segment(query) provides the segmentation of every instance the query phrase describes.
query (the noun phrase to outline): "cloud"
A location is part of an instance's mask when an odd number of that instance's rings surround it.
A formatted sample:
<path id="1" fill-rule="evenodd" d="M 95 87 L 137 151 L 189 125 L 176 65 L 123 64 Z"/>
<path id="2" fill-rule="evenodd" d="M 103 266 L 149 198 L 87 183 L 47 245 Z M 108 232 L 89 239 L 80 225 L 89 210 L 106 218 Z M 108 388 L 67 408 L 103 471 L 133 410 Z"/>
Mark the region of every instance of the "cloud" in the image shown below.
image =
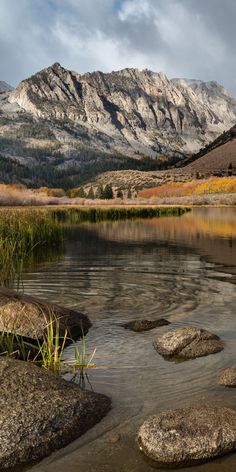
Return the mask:
<path id="1" fill-rule="evenodd" d="M 24 78 L 57 61 L 66 67 L 82 73 L 87 71 L 98 70 L 108 71 L 128 67 L 146 68 L 166 73 L 168 77 L 180 77 L 199 78 L 205 80 L 216 80 L 224 85 L 236 96 L 236 88 L 234 50 L 236 35 L 234 20 L 236 16 L 236 4 L 234 0 L 197 0 L 85 0 L 0 0 L 0 80 L 4 80 L 14 85 Z"/>

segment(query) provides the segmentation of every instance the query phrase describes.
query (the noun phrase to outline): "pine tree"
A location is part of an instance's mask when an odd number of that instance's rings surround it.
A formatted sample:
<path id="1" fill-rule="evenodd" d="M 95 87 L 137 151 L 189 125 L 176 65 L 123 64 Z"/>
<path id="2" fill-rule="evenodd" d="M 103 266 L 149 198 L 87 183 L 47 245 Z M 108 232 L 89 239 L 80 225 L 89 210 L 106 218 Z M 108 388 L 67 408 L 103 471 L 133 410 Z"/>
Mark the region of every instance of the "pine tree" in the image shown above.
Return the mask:
<path id="1" fill-rule="evenodd" d="M 81 198 L 85 198 L 86 196 L 85 192 L 83 187 L 80 187 L 77 192 L 77 197 Z"/>
<path id="2" fill-rule="evenodd" d="M 128 189 L 127 198 L 130 199 L 132 198 L 132 194 L 130 186 Z"/>
<path id="3" fill-rule="evenodd" d="M 92 188 L 91 186 L 88 192 L 87 198 L 90 199 L 94 199 L 95 198 L 93 186 Z"/>
<path id="4" fill-rule="evenodd" d="M 104 190 L 102 185 L 98 185 L 100 186 L 97 188 L 96 194 L 96 198 L 101 199 L 105 198 L 104 197 Z"/>
<path id="5" fill-rule="evenodd" d="M 119 188 L 117 192 L 117 198 L 119 198 L 123 199 L 123 193 L 121 189 Z"/>
<path id="6" fill-rule="evenodd" d="M 104 192 L 103 198 L 106 199 L 112 199 L 114 197 L 113 192 L 113 190 L 111 184 L 107 184 L 105 187 L 103 194 Z"/>

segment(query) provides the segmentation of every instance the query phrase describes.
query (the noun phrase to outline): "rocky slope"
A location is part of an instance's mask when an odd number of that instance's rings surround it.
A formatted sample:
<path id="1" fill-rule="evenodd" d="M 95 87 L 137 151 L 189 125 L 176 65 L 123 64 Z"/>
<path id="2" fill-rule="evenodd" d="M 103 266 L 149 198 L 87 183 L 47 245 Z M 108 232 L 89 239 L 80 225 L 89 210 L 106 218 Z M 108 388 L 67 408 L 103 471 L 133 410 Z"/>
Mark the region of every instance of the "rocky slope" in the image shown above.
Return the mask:
<path id="1" fill-rule="evenodd" d="M 236 101 L 230 97 L 224 88 L 215 82 L 209 82 L 181 79 L 168 80 L 164 74 L 145 70 L 129 69 L 108 73 L 97 72 L 82 74 L 67 70 L 56 63 L 21 82 L 15 90 L 10 90 L 6 84 L 0 81 L 0 179 L 4 181 L 19 181 L 27 184 L 72 187 L 89 180 L 102 172 L 126 169 L 141 170 L 154 170 L 163 169 L 173 164 L 186 162 L 189 157 L 236 123 Z"/>

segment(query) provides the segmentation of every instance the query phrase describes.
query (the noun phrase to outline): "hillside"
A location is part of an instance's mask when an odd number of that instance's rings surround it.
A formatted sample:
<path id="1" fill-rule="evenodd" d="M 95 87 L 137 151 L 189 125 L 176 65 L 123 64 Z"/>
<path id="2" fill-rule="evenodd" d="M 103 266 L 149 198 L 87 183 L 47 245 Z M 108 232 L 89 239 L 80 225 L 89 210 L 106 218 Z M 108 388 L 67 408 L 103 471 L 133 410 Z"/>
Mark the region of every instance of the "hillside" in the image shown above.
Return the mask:
<path id="1" fill-rule="evenodd" d="M 214 141 L 203 149 L 198 153 L 194 155 L 188 160 L 188 164 L 181 170 L 188 173 L 199 172 L 203 174 L 211 174 L 224 173 L 232 172 L 234 175 L 236 172 L 236 126 L 233 126 L 229 131 L 222 134 Z"/>

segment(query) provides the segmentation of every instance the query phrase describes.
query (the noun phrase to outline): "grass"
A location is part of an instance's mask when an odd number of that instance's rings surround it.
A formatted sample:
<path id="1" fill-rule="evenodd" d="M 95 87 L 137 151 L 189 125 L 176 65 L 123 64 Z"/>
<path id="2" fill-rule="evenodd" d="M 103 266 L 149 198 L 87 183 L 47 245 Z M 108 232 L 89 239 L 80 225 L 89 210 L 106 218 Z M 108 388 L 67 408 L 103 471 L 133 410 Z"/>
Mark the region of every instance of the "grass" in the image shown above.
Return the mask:
<path id="1" fill-rule="evenodd" d="M 61 208 L 49 210 L 53 218 L 58 222 L 69 224 L 78 224 L 84 222 L 97 222 L 110 220 L 111 221 L 140 218 L 154 218 L 164 216 L 180 216 L 190 209 L 182 207 L 133 207 L 90 207 L 80 208 L 72 207 L 70 208 Z"/>
<path id="2" fill-rule="evenodd" d="M 0 285 L 9 285 L 10 281 L 22 272 L 23 268 L 38 248 L 47 247 L 62 243 L 63 239 L 63 230 L 59 223 L 46 212 L 34 210 L 12 210 L 9 209 L 0 211 Z"/>
<path id="3" fill-rule="evenodd" d="M 33 363 L 54 373 L 60 374 L 64 374 L 69 372 L 72 376 L 70 381 L 79 381 L 80 386 L 84 386 L 84 378 L 87 374 L 87 369 L 95 367 L 93 360 L 95 356 L 96 348 L 89 357 L 87 353 L 87 348 L 84 335 L 80 342 L 80 349 L 74 338 L 73 340 L 66 329 L 62 337 L 60 334 L 60 319 L 56 318 L 53 312 L 50 316 L 46 326 L 43 338 L 29 339 L 18 335 L 16 327 L 12 327 L 11 332 L 5 325 L 0 334 L 0 355 L 1 355 Z M 74 351 L 74 359 L 69 360 L 64 357 L 64 348 L 69 343 L 73 343 Z"/>
<path id="4" fill-rule="evenodd" d="M 61 368 L 63 355 L 63 351 L 68 340 L 68 333 L 65 329 L 64 335 L 60 337 L 60 320 L 55 318 L 53 315 L 50 315 L 50 319 L 47 323 L 43 340 L 37 339 L 37 346 L 38 352 L 36 356 L 33 360 L 34 363 L 38 363 L 44 368 L 50 370 L 54 372 L 59 372 Z"/>

